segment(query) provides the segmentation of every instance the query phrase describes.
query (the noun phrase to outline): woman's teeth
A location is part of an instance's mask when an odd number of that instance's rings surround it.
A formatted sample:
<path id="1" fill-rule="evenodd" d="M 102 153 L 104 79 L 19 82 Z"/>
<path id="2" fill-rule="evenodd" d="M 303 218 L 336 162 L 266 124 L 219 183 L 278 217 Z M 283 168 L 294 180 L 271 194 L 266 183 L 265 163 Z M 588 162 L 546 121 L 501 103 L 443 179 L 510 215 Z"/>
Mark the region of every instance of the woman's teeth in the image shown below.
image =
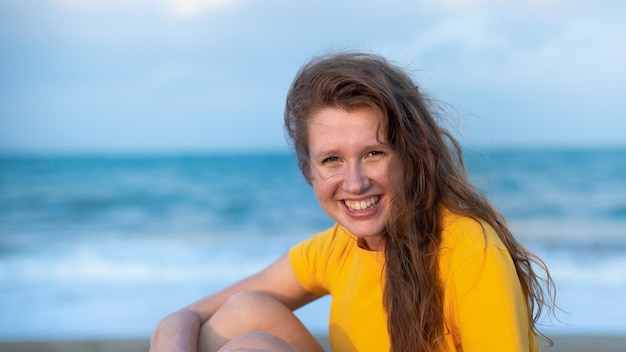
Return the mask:
<path id="1" fill-rule="evenodd" d="M 375 196 L 373 197 L 365 200 L 355 201 L 344 200 L 344 203 L 349 210 L 352 211 L 360 211 L 368 209 L 372 207 L 377 204 L 380 198 L 380 196 Z"/>

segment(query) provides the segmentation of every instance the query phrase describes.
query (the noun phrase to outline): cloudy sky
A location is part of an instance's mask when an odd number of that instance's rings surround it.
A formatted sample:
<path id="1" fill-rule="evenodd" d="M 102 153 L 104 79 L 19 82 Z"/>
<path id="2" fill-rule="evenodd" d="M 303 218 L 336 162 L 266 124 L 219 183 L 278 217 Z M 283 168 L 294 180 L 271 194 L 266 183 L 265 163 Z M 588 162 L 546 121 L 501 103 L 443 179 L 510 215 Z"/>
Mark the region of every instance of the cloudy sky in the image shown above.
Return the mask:
<path id="1" fill-rule="evenodd" d="M 410 70 L 421 86 L 433 96 L 457 108 L 454 121 L 464 142 L 480 146 L 626 146 L 626 2 L 619 0 L 518 0 L 360 1 L 215 0 L 0 0 L 0 152 L 195 152 L 230 150 L 286 150 L 282 124 L 283 98 L 296 71 L 310 56 L 327 51 L 356 50 L 375 52 Z"/>

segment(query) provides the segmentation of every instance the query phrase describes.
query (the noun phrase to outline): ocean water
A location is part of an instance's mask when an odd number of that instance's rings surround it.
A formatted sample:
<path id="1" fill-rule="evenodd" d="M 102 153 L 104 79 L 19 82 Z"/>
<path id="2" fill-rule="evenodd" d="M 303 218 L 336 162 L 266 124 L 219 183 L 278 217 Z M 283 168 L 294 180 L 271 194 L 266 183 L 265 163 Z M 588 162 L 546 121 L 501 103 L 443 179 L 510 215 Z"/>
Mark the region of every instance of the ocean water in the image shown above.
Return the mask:
<path id="1" fill-rule="evenodd" d="M 145 338 L 163 316 L 261 268 L 301 240 L 332 225 L 315 200 L 312 190 L 303 180 L 293 157 L 287 154 L 252 154 L 248 155 L 93 156 L 2 157 L 0 161 L 0 339 Z M 601 333 L 626 334 L 626 225 L 626 150 L 506 150 L 473 151 L 466 156 L 470 177 L 504 215 L 521 241 L 545 260 L 558 286 L 559 320 L 545 320 L 545 331 L 552 333 Z M 328 298 L 297 311 L 306 324 L 315 332 L 326 332 Z"/>

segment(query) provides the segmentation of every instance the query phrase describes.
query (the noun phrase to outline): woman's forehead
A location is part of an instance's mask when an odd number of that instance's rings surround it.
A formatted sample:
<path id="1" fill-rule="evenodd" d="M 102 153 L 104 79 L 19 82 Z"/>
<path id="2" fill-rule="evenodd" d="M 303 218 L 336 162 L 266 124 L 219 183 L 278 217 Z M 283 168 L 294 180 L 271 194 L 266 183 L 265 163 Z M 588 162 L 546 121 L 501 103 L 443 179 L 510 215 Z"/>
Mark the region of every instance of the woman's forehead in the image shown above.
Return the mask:
<path id="1" fill-rule="evenodd" d="M 387 145 L 386 138 L 383 132 L 378 114 L 377 112 L 370 108 L 366 108 L 354 109 L 350 111 L 338 108 L 326 108 L 319 111 L 311 116 L 308 122 L 308 145 L 311 155 L 331 153 L 340 149 L 366 148 Z"/>

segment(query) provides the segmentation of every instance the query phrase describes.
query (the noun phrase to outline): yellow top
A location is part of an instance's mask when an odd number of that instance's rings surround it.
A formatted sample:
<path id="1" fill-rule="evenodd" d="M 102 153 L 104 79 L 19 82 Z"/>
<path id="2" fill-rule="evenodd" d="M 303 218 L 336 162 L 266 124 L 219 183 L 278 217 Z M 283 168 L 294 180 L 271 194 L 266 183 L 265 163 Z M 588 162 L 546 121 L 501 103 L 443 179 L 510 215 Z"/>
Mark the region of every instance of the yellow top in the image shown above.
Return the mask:
<path id="1" fill-rule="evenodd" d="M 449 351 L 481 352 L 496 351 L 539 351 L 538 340 L 530 328 L 525 299 L 509 253 L 492 228 L 487 224 L 446 212 L 444 216 L 440 262 L 441 279 L 444 286 L 444 296 L 445 341 Z M 332 297 L 329 332 L 332 349 L 339 352 L 362 351 L 389 351 L 390 347 L 386 323 L 386 315 L 382 303 L 382 288 L 384 284 L 384 253 L 365 250 L 358 246 L 356 237 L 339 225 L 335 226 L 296 245 L 290 251 L 290 260 L 297 277 L 305 289 L 313 293 L 322 295 L 331 293 Z"/>

